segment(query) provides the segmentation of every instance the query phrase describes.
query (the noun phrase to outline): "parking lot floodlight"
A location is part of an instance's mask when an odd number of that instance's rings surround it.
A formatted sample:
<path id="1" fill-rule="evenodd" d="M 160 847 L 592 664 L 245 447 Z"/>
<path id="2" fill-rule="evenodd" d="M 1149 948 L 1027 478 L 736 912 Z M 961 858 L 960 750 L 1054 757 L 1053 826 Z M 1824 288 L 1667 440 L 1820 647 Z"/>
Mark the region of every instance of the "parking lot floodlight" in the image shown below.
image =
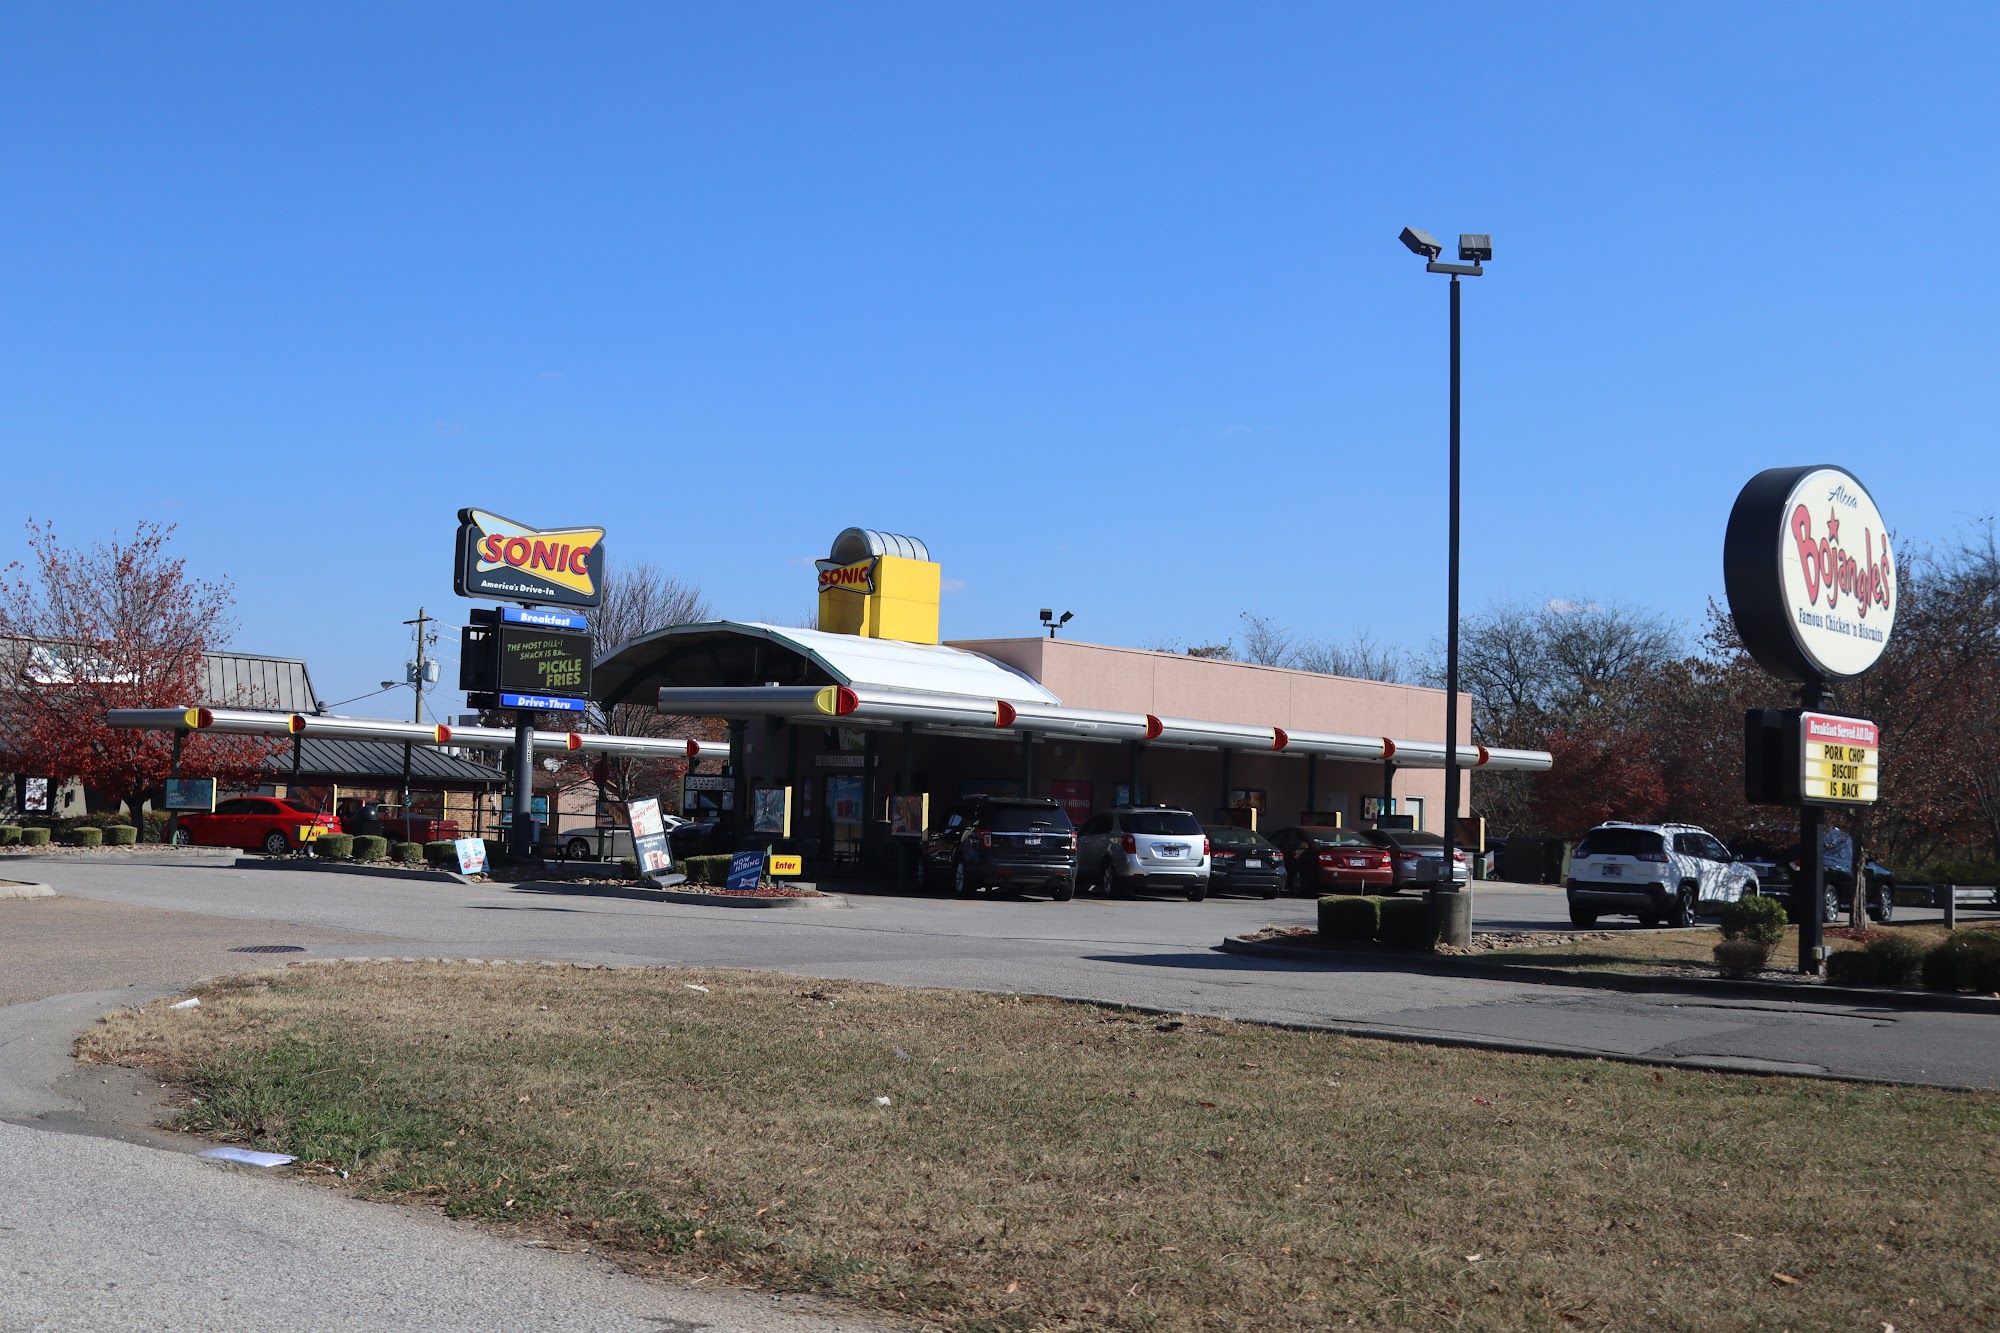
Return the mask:
<path id="1" fill-rule="evenodd" d="M 1427 260 L 1435 260 L 1442 252 L 1442 245 L 1429 233 L 1413 228 L 1405 227 L 1398 238 L 1413 253 Z"/>
<path id="2" fill-rule="evenodd" d="M 396 686 L 402 682 L 388 681 L 381 681 L 380 688 L 385 691 Z"/>
<path id="3" fill-rule="evenodd" d="M 1460 234 L 1458 245 L 1458 257 L 1462 262 L 1479 263 L 1491 261 L 1493 252 L 1490 234 Z"/>

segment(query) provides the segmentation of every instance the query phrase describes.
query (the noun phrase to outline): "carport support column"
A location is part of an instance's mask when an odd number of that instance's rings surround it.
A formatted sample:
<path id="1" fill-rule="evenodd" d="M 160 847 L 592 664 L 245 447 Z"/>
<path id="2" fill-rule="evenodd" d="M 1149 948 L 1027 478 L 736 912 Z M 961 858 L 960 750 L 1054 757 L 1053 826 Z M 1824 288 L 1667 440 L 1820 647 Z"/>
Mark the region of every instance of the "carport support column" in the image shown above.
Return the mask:
<path id="1" fill-rule="evenodd" d="M 1142 741 L 1129 741 L 1128 804 L 1136 805 L 1140 803 L 1140 781 L 1141 759 L 1145 747 Z"/>
<path id="2" fill-rule="evenodd" d="M 170 776 L 177 781 L 181 774 L 181 764 L 183 745 L 187 732 L 184 728 L 173 731 Z M 169 810 L 162 831 L 162 843 L 173 844 L 178 820 L 178 812 Z M 145 819 L 142 812 L 135 811 L 135 818 L 138 825 L 137 841 L 144 842 Z"/>
<path id="3" fill-rule="evenodd" d="M 1308 754 L 1307 762 L 1305 813 L 1309 814 L 1316 810 L 1317 798 L 1317 768 L 1319 755 L 1315 754 Z M 1301 822 L 1311 823 L 1309 819 Z"/>
<path id="4" fill-rule="evenodd" d="M 1383 782 L 1378 811 L 1378 817 L 1390 813 L 1394 801 L 1393 790 L 1396 765 L 1385 760 Z"/>
<path id="5" fill-rule="evenodd" d="M 1226 745 L 1221 748 L 1221 789 L 1220 806 L 1225 813 L 1230 809 L 1230 798 L 1233 785 L 1233 749 Z M 1225 819 L 1229 817 L 1225 814 Z"/>
<path id="6" fill-rule="evenodd" d="M 524 859 L 532 856 L 534 851 L 532 784 L 533 779 L 534 747 L 533 714 L 517 710 L 513 754 L 513 812 L 510 831 L 509 851 L 512 856 Z"/>
<path id="7" fill-rule="evenodd" d="M 727 723 L 728 736 L 731 749 L 730 768 L 731 780 L 730 829 L 739 850 L 743 846 L 749 827 L 747 808 L 749 802 L 747 745 L 748 723 L 743 719 L 732 719 Z"/>
<path id="8" fill-rule="evenodd" d="M 1022 770 L 1023 792 L 1024 797 L 1033 797 L 1035 793 L 1035 753 L 1036 735 L 1030 731 L 1022 731 L 1023 768 Z"/>
<path id="9" fill-rule="evenodd" d="M 897 782 L 897 794 L 906 796 L 912 793 L 913 777 L 914 723 L 906 720 L 901 725 L 900 766 Z M 910 838 L 895 842 L 896 887 L 899 894 L 907 891 L 908 863 Z M 920 847 L 922 829 L 916 841 Z"/>

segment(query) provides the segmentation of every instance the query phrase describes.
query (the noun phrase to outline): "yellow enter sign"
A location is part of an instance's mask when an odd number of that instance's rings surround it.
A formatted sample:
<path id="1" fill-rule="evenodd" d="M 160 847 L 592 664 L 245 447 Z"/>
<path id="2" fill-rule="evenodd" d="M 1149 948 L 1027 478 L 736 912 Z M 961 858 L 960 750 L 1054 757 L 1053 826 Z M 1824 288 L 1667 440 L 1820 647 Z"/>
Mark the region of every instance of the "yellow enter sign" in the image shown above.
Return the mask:
<path id="1" fill-rule="evenodd" d="M 800 876 L 803 872 L 803 856 L 794 854 L 790 855 L 772 854 L 769 859 L 769 873 L 774 876 Z"/>

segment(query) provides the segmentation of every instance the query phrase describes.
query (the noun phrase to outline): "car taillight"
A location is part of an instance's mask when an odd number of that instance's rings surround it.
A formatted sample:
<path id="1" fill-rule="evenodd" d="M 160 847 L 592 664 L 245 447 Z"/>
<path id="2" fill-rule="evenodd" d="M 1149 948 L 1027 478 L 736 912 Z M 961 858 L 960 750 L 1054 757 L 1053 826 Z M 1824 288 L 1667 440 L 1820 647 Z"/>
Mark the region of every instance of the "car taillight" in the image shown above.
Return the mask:
<path id="1" fill-rule="evenodd" d="M 1463 862 L 1467 859 L 1465 851 L 1455 851 L 1454 855 L 1456 862 Z"/>
<path id="2" fill-rule="evenodd" d="M 1323 851 L 1318 854 L 1318 860 L 1323 864 L 1335 864 L 1337 859 L 1335 853 L 1328 851 Z"/>
<path id="3" fill-rule="evenodd" d="M 1667 854 L 1663 851 L 1640 853 L 1635 856 L 1636 860 L 1655 863 L 1666 863 L 1668 859 Z"/>
<path id="4" fill-rule="evenodd" d="M 1285 854 L 1281 851 L 1273 851 L 1270 855 L 1275 865 L 1283 865 L 1285 862 Z"/>
<path id="5" fill-rule="evenodd" d="M 1128 855 L 1137 853 L 1136 838 L 1132 835 L 1128 834 L 1123 836 L 1121 843 L 1123 851 Z"/>
<path id="6" fill-rule="evenodd" d="M 1074 831 L 1069 834 L 1068 841 L 1069 849 L 1073 852 L 1077 850 L 1078 846 L 1078 834 Z"/>
<path id="7" fill-rule="evenodd" d="M 1205 836 L 1202 843 L 1202 856 L 1205 858 L 1211 856 L 1211 847 L 1210 840 Z"/>
<path id="8" fill-rule="evenodd" d="M 982 848 L 989 849 L 993 846 L 993 840 L 990 832 L 982 832 L 980 836 L 980 844 Z"/>
<path id="9" fill-rule="evenodd" d="M 1400 850 L 1393 853 L 1393 859 L 1404 862 L 1413 862 L 1421 859 L 1421 854 L 1411 850 Z"/>

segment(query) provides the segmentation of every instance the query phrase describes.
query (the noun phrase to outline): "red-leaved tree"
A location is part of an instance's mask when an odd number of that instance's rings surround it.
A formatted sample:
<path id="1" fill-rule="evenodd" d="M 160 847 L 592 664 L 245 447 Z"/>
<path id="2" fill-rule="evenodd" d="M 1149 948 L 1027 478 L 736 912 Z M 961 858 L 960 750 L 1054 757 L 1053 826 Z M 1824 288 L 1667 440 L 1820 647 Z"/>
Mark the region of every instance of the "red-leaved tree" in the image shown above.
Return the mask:
<path id="1" fill-rule="evenodd" d="M 141 522 L 128 541 L 114 537 L 81 549 L 62 546 L 51 524 L 28 524 L 29 561 L 9 564 L 0 587 L 0 631 L 6 635 L 4 687 L 9 695 L 0 740 L 12 769 L 73 779 L 130 807 L 133 825 L 144 832 L 143 805 L 171 773 L 171 733 L 114 729 L 105 720 L 111 709 L 183 707 L 203 702 L 203 653 L 222 643 L 233 629 L 230 584 L 191 580 L 183 560 L 167 553 L 173 527 Z M 185 745 L 183 774 L 252 781 L 273 747 L 255 738 L 197 735 Z"/>
<path id="2" fill-rule="evenodd" d="M 1577 839 L 1595 825 L 1611 820 L 1646 820 L 1655 817 L 1667 800 L 1667 791 L 1658 768 L 1652 761 L 1649 739 L 1643 730 L 1621 729 L 1574 730 L 1558 725 L 1546 735 L 1545 746 L 1553 761 L 1551 770 L 1538 778 L 1531 797 L 1533 813 L 1540 823 L 1560 838 Z"/>

